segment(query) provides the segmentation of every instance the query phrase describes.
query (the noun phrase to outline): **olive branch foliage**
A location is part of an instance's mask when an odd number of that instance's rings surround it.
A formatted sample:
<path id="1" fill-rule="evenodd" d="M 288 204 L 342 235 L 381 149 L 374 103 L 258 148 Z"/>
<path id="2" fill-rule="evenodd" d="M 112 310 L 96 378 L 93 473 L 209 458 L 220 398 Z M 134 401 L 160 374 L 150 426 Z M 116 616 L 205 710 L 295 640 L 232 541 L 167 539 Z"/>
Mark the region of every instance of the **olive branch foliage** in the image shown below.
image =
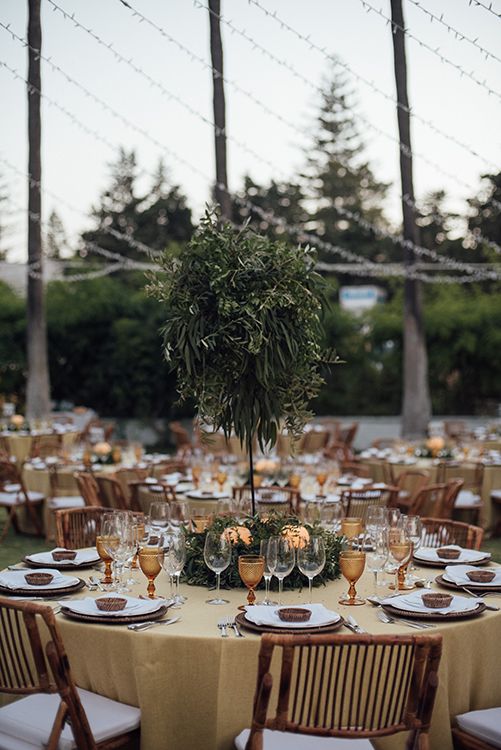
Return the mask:
<path id="1" fill-rule="evenodd" d="M 258 235 L 247 226 L 236 228 L 228 223 L 221 225 L 217 212 L 208 209 L 187 249 L 176 259 L 165 253 L 161 261 L 162 272 L 153 278 L 148 290 L 164 305 L 163 347 L 165 359 L 176 372 L 180 402 L 193 397 L 199 415 L 216 430 L 221 429 L 228 438 L 233 431 L 243 444 L 249 445 L 256 434 L 262 450 L 275 444 L 282 420 L 290 435 L 298 436 L 309 418 L 308 402 L 317 395 L 323 381 L 320 371 L 322 363 L 338 361 L 332 353 L 322 354 L 320 342 L 322 338 L 321 314 L 325 299 L 323 278 L 314 270 L 315 258 L 312 248 L 289 245 Z"/>
<path id="2" fill-rule="evenodd" d="M 272 536 L 284 534 L 302 526 L 307 530 L 310 536 L 317 535 L 323 539 L 326 553 L 326 563 L 323 570 L 313 581 L 313 586 L 319 586 L 340 576 L 339 555 L 344 540 L 317 524 L 302 524 L 296 516 L 283 514 L 271 511 L 267 518 L 263 519 L 258 516 L 250 516 L 242 522 L 231 516 L 217 516 L 203 533 L 187 532 L 186 543 L 186 559 L 183 576 L 188 584 L 201 586 L 214 584 L 216 575 L 206 567 L 203 554 L 206 535 L 210 530 L 222 535 L 227 528 L 236 529 L 243 527 L 248 529 L 251 535 L 251 541 L 248 545 L 235 534 L 231 538 L 237 538 L 233 545 L 231 562 L 228 568 L 221 573 L 221 586 L 227 588 L 244 587 L 238 572 L 238 556 L 248 554 L 260 554 L 260 542 Z M 284 589 L 299 589 L 308 582 L 296 565 L 291 574 L 284 579 Z M 259 585 L 264 588 L 264 581 Z"/>

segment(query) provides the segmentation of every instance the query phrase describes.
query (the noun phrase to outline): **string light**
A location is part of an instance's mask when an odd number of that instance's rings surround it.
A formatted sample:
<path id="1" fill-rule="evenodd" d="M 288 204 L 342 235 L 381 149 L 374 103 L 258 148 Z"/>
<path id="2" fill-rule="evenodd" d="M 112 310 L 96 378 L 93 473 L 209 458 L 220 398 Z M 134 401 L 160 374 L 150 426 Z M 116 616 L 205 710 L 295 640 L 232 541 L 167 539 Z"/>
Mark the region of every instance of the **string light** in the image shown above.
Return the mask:
<path id="1" fill-rule="evenodd" d="M 185 104 L 180 98 L 174 95 L 161 84 L 140 68 L 115 50 L 112 44 L 104 41 L 91 29 L 83 25 L 73 14 L 69 14 L 53 0 L 48 0 L 55 10 L 59 11 L 65 19 L 71 21 L 74 25 L 87 33 L 100 45 L 112 53 L 117 61 L 127 64 L 138 74 L 143 76 L 150 84 L 155 86 L 163 93 L 170 98 L 174 98 L 192 114 L 213 127 L 211 121 L 189 105 Z M 212 66 L 208 64 L 176 40 L 161 27 L 136 10 L 125 0 L 118 1 L 127 8 L 142 22 L 146 22 L 185 53 L 189 55 L 191 59 L 201 63 L 207 68 L 212 70 Z M 151 136 L 142 129 L 132 123 L 85 89 L 79 84 L 75 84 L 85 90 L 86 95 L 91 96 L 103 107 L 127 125 L 151 140 Z M 420 153 L 419 157 L 439 172 L 463 187 L 470 189 L 471 185 L 444 169 Z M 232 141 L 249 153 L 262 161 L 276 172 L 277 168 L 270 160 L 264 159 L 247 145 L 231 136 L 227 135 L 228 140 Z M 386 134 L 392 141 L 399 143 L 402 152 L 411 155 L 410 150 L 393 136 Z M 304 133 L 295 125 L 289 122 L 289 126 L 304 137 Z M 470 151 L 472 155 L 481 158 L 489 165 L 497 169 L 491 162 L 480 157 L 476 152 Z M 283 117 L 266 108 L 269 114 L 276 115 L 281 122 L 286 121 Z M 260 46 L 245 33 L 243 35 L 256 46 Z M 158 147 L 164 148 L 156 139 L 154 144 Z M 385 133 L 374 126 L 373 129 L 381 133 Z M 70 77 L 63 73 L 67 80 L 73 81 Z M 232 30 L 237 31 L 236 27 L 231 24 Z M 257 0 L 248 0 L 255 5 Z M 199 5 L 198 0 L 194 0 L 195 4 Z M 226 82 L 233 83 L 222 77 Z M 501 210 L 501 202 L 498 206 Z M 221 20 L 227 21 L 220 16 Z M 350 168 L 345 164 L 345 168 Z"/>
<path id="2" fill-rule="evenodd" d="M 88 218 L 87 214 L 81 209 L 77 207 L 62 197 L 43 187 L 41 182 L 33 178 L 31 174 L 17 168 L 10 161 L 3 157 L 0 152 L 0 162 L 19 175 L 28 180 L 32 187 L 36 187 L 51 197 L 60 204 L 65 206 L 73 212 L 77 213 L 86 218 Z M 135 239 L 129 235 L 118 231 L 104 224 L 99 227 L 99 230 L 127 244 L 133 249 L 145 254 L 152 258 L 161 255 L 161 251 L 156 250 Z M 24 212 L 24 208 L 19 209 Z"/>
<path id="3" fill-rule="evenodd" d="M 338 254 L 347 259 L 364 265 L 365 270 L 380 273 L 377 269 L 378 265 L 367 261 L 367 259 L 343 248 L 328 243 L 309 233 L 305 233 L 303 227 L 290 227 L 282 218 L 273 216 L 269 212 L 265 212 L 264 218 L 269 222 L 274 223 L 293 236 L 298 235 L 302 238 L 300 241 L 306 240 L 310 241 L 328 252 Z M 55 105 L 74 122 L 82 126 L 83 124 L 71 113 L 52 100 L 49 101 Z M 261 208 L 248 201 L 243 201 L 237 197 L 233 196 L 238 202 L 260 214 Z M 84 126 L 87 132 L 100 140 L 102 140 L 114 150 L 114 145 L 102 137 L 97 132 Z M 475 269 L 473 279 L 480 280 L 486 278 L 498 278 L 495 273 L 483 275 Z M 181 159 L 176 155 L 177 159 L 190 166 L 193 171 L 203 174 L 199 169 L 190 164 L 185 159 Z M 10 70 L 17 79 L 26 80 L 6 64 L 0 62 L 5 67 Z M 410 272 L 405 268 L 401 274 L 408 276 Z M 139 129 L 142 134 L 151 137 L 143 129 Z M 414 278 L 428 279 L 427 277 L 414 275 Z M 39 91 L 36 87 L 31 86 L 30 91 Z M 226 186 L 219 184 L 220 189 L 227 190 Z M 166 148 L 163 144 L 159 144 L 161 148 Z M 93 96 L 89 91 L 89 96 Z M 131 127 L 135 127 L 131 122 Z"/>
<path id="4" fill-rule="evenodd" d="M 417 0 L 408 0 L 416 7 L 429 17 L 431 22 L 436 21 L 447 29 L 448 32 L 453 34 L 458 41 L 465 41 L 472 45 L 488 59 L 490 58 L 500 63 L 501 63 L 501 59 L 486 49 L 478 43 L 478 38 L 472 39 L 456 29 L 444 20 L 443 13 L 441 16 L 437 16 L 426 8 Z"/>
<path id="5" fill-rule="evenodd" d="M 248 0 L 249 4 L 253 5 L 267 17 L 277 23 L 280 27 L 307 45 L 310 50 L 319 53 L 327 60 L 335 65 L 342 67 L 347 73 L 398 108 L 448 141 L 453 143 L 475 157 L 494 167 L 497 172 L 498 166 L 478 153 L 474 148 L 442 130 L 431 121 L 400 102 L 393 95 L 389 94 L 365 77 L 355 71 L 345 62 L 311 40 L 309 36 L 306 36 L 278 16 L 276 11 L 270 11 L 257 0 Z M 442 170 L 443 174 L 464 187 L 471 188 L 471 186 L 456 176 Z"/>
<path id="6" fill-rule="evenodd" d="M 450 66 L 458 72 L 463 77 L 467 77 L 478 86 L 486 90 L 489 95 L 493 95 L 501 101 L 501 94 L 486 84 L 486 82 L 479 79 L 471 72 L 466 71 L 462 66 L 454 62 L 439 52 L 438 48 L 435 49 L 395 22 L 389 17 L 385 15 L 381 9 L 376 8 L 366 0 L 359 0 L 364 8 L 369 12 L 373 12 L 391 25 L 393 33 L 399 30 L 422 47 L 439 58 L 442 63 Z"/>
<path id="7" fill-rule="evenodd" d="M 480 7 L 489 12 L 496 17 L 496 18 L 501 19 L 501 13 L 496 11 L 492 8 L 492 3 L 491 1 L 488 5 L 484 3 L 479 0 L 469 0 L 469 5 L 471 6 L 473 4 L 478 7 Z"/>

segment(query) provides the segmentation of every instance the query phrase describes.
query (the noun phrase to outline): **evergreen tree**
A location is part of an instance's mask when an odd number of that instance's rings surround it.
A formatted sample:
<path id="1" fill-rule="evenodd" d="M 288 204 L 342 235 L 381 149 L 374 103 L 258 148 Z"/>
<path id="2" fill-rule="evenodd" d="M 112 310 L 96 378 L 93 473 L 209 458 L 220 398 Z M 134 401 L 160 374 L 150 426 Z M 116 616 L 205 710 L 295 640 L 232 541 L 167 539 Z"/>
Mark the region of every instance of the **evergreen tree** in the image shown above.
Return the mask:
<path id="1" fill-rule="evenodd" d="M 8 247 L 6 244 L 6 239 L 9 233 L 10 227 L 8 226 L 6 218 L 8 214 L 8 192 L 7 185 L 0 174 L 0 261 L 6 259 L 7 255 Z"/>
<path id="2" fill-rule="evenodd" d="M 243 201 L 249 201 L 261 209 L 285 220 L 288 225 L 297 225 L 302 226 L 309 220 L 309 215 L 303 205 L 305 198 L 304 192 L 299 184 L 294 182 L 276 182 L 272 179 L 268 185 L 260 185 L 253 181 L 251 176 L 245 175 L 243 188 L 239 193 Z M 253 208 L 233 199 L 232 210 L 233 221 L 238 224 L 248 220 L 251 226 L 259 233 L 268 235 L 271 239 L 280 239 L 297 243 L 295 236 L 289 236 L 284 229 L 264 217 Z"/>
<path id="3" fill-rule="evenodd" d="M 54 209 L 49 216 L 47 231 L 45 239 L 45 253 L 48 258 L 55 259 L 61 259 L 63 256 L 63 251 L 68 248 L 68 241 L 63 223 L 56 211 Z"/>
<path id="4" fill-rule="evenodd" d="M 169 183 L 164 164 L 160 162 L 153 178 L 153 186 L 148 193 L 142 195 L 137 192 L 137 160 L 134 150 L 128 152 L 121 147 L 117 160 L 111 164 L 111 184 L 101 195 L 99 205 L 93 210 L 92 215 L 97 224 L 96 229 L 83 233 L 82 237 L 84 241 L 90 241 L 105 249 L 136 260 L 147 261 L 147 256 L 139 250 L 133 248 L 121 238 L 110 234 L 110 230 L 125 234 L 137 241 L 159 250 L 163 249 L 170 243 L 181 243 L 189 240 L 193 230 L 191 219 L 191 211 L 186 204 L 186 198 L 179 187 Z M 82 254 L 86 254 L 85 244 Z M 92 254 L 93 259 L 99 256 Z"/>
<path id="5" fill-rule="evenodd" d="M 484 183 L 481 195 L 469 200 L 468 202 L 472 212 L 468 221 L 468 227 L 475 237 L 483 237 L 501 246 L 501 211 L 499 207 L 501 203 L 501 171 L 497 174 L 493 174 L 483 175 L 482 178 Z M 499 255 L 493 256 L 493 252 L 488 252 L 490 258 L 499 260 Z M 488 247 L 484 245 L 484 252 Z"/>
<path id="6" fill-rule="evenodd" d="M 402 254 L 387 241 L 378 240 L 372 231 L 362 228 L 358 222 L 344 214 L 343 208 L 372 223 L 385 225 L 382 206 L 388 186 L 377 180 L 364 154 L 364 145 L 359 132 L 352 106 L 353 95 L 348 89 L 342 76 L 334 74 L 324 87 L 313 141 L 308 153 L 304 177 L 306 190 L 312 210 L 311 219 L 316 233 L 329 242 L 340 245 L 372 259 L 385 260 L 400 258 Z"/>

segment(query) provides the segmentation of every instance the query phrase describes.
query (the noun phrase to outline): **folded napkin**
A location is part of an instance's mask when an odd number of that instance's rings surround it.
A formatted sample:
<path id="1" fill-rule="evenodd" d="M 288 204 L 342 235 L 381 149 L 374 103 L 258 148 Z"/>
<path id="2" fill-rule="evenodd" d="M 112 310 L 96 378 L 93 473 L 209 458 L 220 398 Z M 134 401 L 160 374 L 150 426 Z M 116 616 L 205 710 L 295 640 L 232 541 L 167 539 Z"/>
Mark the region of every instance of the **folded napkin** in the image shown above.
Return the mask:
<path id="1" fill-rule="evenodd" d="M 195 499 L 206 500 L 215 500 L 229 497 L 228 492 L 205 491 L 199 490 L 195 490 L 186 493 L 187 497 Z"/>
<path id="2" fill-rule="evenodd" d="M 469 571 L 478 571 L 478 568 L 468 565 L 450 565 L 445 568 L 444 578 L 447 580 L 462 586 L 488 587 L 493 586 L 501 586 L 501 568 L 495 570 L 495 576 L 492 581 L 483 583 L 479 582 L 474 582 L 469 579 L 466 574 Z"/>
<path id="3" fill-rule="evenodd" d="M 301 494 L 302 499 L 306 502 L 319 503 L 334 503 L 339 502 L 340 498 L 340 494 L 330 493 L 324 496 L 312 494 Z"/>
<path id="4" fill-rule="evenodd" d="M 490 556 L 485 552 L 476 550 L 464 549 L 456 545 L 443 545 L 448 549 L 459 549 L 461 552 L 459 558 L 453 561 L 447 560 L 439 557 L 435 548 L 422 547 L 414 552 L 414 557 L 418 560 L 420 559 L 429 562 L 452 563 L 454 564 L 463 563 L 469 563 L 476 562 Z"/>
<path id="5" fill-rule="evenodd" d="M 35 553 L 26 556 L 26 560 L 41 564 L 55 564 L 59 567 L 63 567 L 67 565 L 82 565 L 88 563 L 98 562 L 100 559 L 95 549 L 86 549 L 78 550 L 74 560 L 65 560 L 55 561 L 52 556 L 52 552 L 60 551 L 65 548 L 58 547 L 48 552 Z M 54 573 L 54 569 L 50 572 Z"/>
<path id="6" fill-rule="evenodd" d="M 67 587 L 78 583 L 79 578 L 64 575 L 53 569 L 37 569 L 36 573 L 49 573 L 54 577 L 50 584 L 41 586 L 31 585 L 26 582 L 25 577 L 26 573 L 35 572 L 27 570 L 3 571 L 0 575 L 0 585 L 11 590 L 24 589 L 28 589 L 33 591 L 51 589 L 58 589 Z"/>
<path id="7" fill-rule="evenodd" d="M 445 614 L 456 612 L 456 613 L 472 611 L 478 607 L 478 600 L 459 596 L 454 596 L 449 607 L 436 609 L 427 607 L 423 604 L 421 592 L 414 592 L 400 596 L 394 596 L 384 599 L 381 603 L 384 605 L 390 605 L 395 608 L 405 611 L 420 613 Z"/>
<path id="8" fill-rule="evenodd" d="M 167 603 L 162 599 L 148 600 L 144 600 L 119 594 L 110 594 L 108 597 L 104 596 L 97 598 L 114 598 L 118 596 L 127 600 L 127 603 L 124 609 L 119 611 L 103 611 L 98 608 L 95 602 L 95 598 L 88 597 L 76 600 L 65 600 L 58 603 L 76 613 L 93 616 L 99 616 L 112 617 L 134 615 L 145 616 L 155 612 Z"/>
<path id="9" fill-rule="evenodd" d="M 285 622 L 280 619 L 277 613 L 278 609 L 283 609 L 286 605 L 280 607 L 261 605 L 246 606 L 245 618 L 256 625 L 265 626 L 272 626 L 280 628 L 290 628 L 299 629 L 309 627 L 317 627 L 335 623 L 339 621 L 340 616 L 337 612 L 329 610 L 322 604 L 309 604 L 307 605 L 291 605 L 295 608 L 308 609 L 312 613 L 310 619 L 306 622 L 297 623 L 289 622 Z"/>

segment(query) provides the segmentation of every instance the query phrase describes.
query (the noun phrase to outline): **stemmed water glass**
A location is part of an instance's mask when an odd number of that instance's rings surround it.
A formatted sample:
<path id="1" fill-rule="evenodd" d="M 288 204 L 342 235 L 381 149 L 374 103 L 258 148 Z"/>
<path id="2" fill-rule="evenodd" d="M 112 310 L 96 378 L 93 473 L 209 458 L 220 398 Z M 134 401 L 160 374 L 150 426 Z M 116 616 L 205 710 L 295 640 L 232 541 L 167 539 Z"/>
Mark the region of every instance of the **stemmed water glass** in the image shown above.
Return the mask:
<path id="1" fill-rule="evenodd" d="M 269 545 L 269 540 L 261 540 L 260 545 L 260 554 L 264 559 L 264 569 L 263 576 L 265 580 L 265 598 L 258 604 L 269 606 L 277 604 L 269 598 L 270 583 L 276 567 L 276 546 L 274 547 Z"/>
<path id="2" fill-rule="evenodd" d="M 286 536 L 274 536 L 270 538 L 269 543 L 272 555 L 276 557 L 276 565 L 274 573 L 279 582 L 278 599 L 278 604 L 281 605 L 284 578 L 292 572 L 295 564 L 295 550 L 291 541 Z"/>
<path id="3" fill-rule="evenodd" d="M 374 573 L 374 591 L 377 596 L 377 588 L 379 584 L 378 574 L 383 571 L 388 557 L 388 552 L 385 535 L 383 528 L 379 527 L 374 531 L 366 536 L 366 541 L 368 550 L 366 553 L 366 562 L 368 570 Z"/>
<path id="4" fill-rule="evenodd" d="M 309 590 L 309 603 L 312 604 L 312 584 L 314 577 L 322 571 L 325 565 L 326 560 L 325 547 L 322 538 L 318 536 L 311 536 L 308 542 L 302 547 L 298 548 L 297 561 L 299 570 L 308 578 Z"/>
<path id="5" fill-rule="evenodd" d="M 321 505 L 320 512 L 320 523 L 323 528 L 337 534 L 341 527 L 341 522 L 344 516 L 344 512 L 343 503 L 339 502 L 326 502 Z"/>
<path id="6" fill-rule="evenodd" d="M 217 605 L 221 605 L 229 603 L 229 601 L 220 597 L 220 576 L 223 571 L 227 569 L 231 562 L 232 546 L 227 536 L 213 531 L 209 531 L 206 536 L 204 547 L 204 560 L 208 568 L 216 573 L 216 594 L 214 598 L 207 600 L 207 604 Z"/>
<path id="7" fill-rule="evenodd" d="M 151 503 L 149 511 L 148 522 L 149 532 L 153 535 L 157 532 L 159 536 L 167 529 L 170 521 L 170 504 L 164 501 L 156 501 Z"/>
<path id="8" fill-rule="evenodd" d="M 421 520 L 419 516 L 402 516 L 402 521 L 403 527 L 408 533 L 412 546 L 412 555 L 420 546 L 422 541 L 423 527 Z M 414 568 L 411 557 L 407 570 L 408 570 L 406 578 L 406 584 L 414 584 L 415 580 L 415 576 L 410 573 Z"/>
<path id="9" fill-rule="evenodd" d="M 184 501 L 177 500 L 170 503 L 170 526 L 176 529 L 185 528 L 189 520 L 188 504 Z"/>
<path id="10" fill-rule="evenodd" d="M 178 608 L 184 603 L 185 599 L 179 595 L 179 578 L 185 563 L 186 555 L 186 538 L 183 529 L 176 531 L 168 531 L 163 534 L 159 541 L 159 558 L 162 566 L 169 577 L 170 581 L 170 597 L 173 602 L 172 608 Z M 173 586 L 174 580 L 176 585 L 176 592 L 174 595 Z"/>
<path id="11" fill-rule="evenodd" d="M 129 518 L 124 518 L 116 515 L 114 518 L 106 521 L 103 526 L 103 545 L 114 561 L 115 565 L 116 589 L 117 593 L 122 593 L 130 591 L 128 584 L 123 582 L 123 574 L 125 565 L 132 560 L 136 550 L 136 536 L 132 525 Z"/>
<path id="12" fill-rule="evenodd" d="M 366 558 L 365 552 L 358 550 L 348 549 L 341 552 L 339 558 L 340 568 L 343 575 L 349 582 L 349 588 L 348 595 L 340 598 L 338 603 L 351 606 L 364 604 L 365 600 L 357 596 L 355 584 L 361 576 L 364 570 Z"/>

